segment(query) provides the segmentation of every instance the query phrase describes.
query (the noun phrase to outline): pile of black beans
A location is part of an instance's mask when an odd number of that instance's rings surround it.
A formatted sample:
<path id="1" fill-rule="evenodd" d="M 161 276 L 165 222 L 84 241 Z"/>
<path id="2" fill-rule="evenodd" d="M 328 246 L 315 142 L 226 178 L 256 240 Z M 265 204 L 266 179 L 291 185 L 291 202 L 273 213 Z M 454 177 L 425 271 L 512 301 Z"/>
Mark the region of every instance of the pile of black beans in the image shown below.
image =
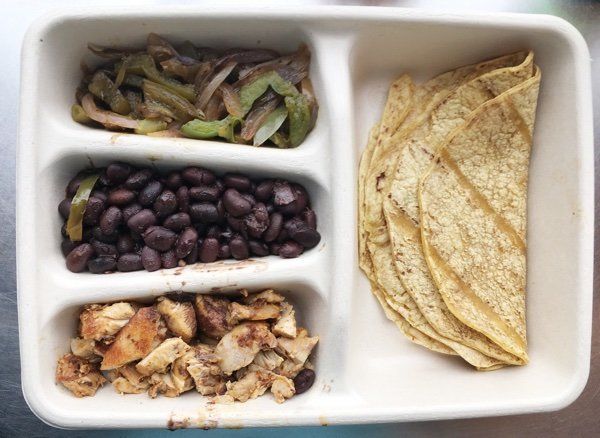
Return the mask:
<path id="1" fill-rule="evenodd" d="M 273 254 L 285 258 L 299 257 L 305 249 L 316 247 L 322 237 L 317 231 L 316 213 L 311 209 L 308 193 L 301 185 L 280 179 L 253 180 L 241 174 L 226 174 L 221 177 L 204 168 L 190 167 L 163 175 L 149 168 L 138 168 L 122 162 L 114 162 L 107 167 L 79 173 L 67 185 L 65 198 L 58 206 L 59 213 L 65 221 L 62 230 L 62 251 L 66 258 L 66 267 L 73 272 L 89 271 L 93 273 L 124 272 L 146 269 L 148 271 L 233 258 L 239 260 Z M 83 179 L 91 173 L 98 173 L 99 177 L 88 200 L 83 217 L 83 241 L 72 242 L 66 232 L 66 221 L 70 213 L 71 201 Z"/>

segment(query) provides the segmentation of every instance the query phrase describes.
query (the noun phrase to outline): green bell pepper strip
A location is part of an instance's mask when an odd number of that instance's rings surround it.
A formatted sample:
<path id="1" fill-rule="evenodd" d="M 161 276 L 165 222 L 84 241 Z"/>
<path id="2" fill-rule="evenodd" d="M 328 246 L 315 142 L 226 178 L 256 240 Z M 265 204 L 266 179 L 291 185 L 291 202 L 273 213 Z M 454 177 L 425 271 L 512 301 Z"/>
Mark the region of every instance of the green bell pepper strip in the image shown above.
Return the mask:
<path id="1" fill-rule="evenodd" d="M 167 77 L 158 70 L 152 58 L 146 54 L 134 54 L 125 58 L 122 63 L 115 65 L 117 73 L 115 84 L 119 87 L 123 82 L 127 73 L 131 73 L 144 76 L 148 79 L 164 86 L 173 92 L 184 98 L 190 102 L 194 102 L 196 98 L 196 94 L 193 87 L 189 85 L 185 85 L 171 78 Z"/>
<path id="2" fill-rule="evenodd" d="M 311 113 L 308 100 L 303 94 L 298 94 L 294 96 L 285 97 L 284 101 L 289 115 L 289 142 L 291 147 L 296 147 L 304 140 L 310 128 L 311 118 Z"/>
<path id="3" fill-rule="evenodd" d="M 167 129 L 167 124 L 165 121 L 149 119 L 144 119 L 139 121 L 138 127 L 133 130 L 137 134 L 146 134 Z"/>
<path id="4" fill-rule="evenodd" d="M 236 125 L 241 122 L 242 119 L 229 115 L 221 120 L 209 121 L 205 121 L 197 119 L 188 122 L 181 127 L 182 134 L 189 138 L 202 139 L 214 138 L 218 136 L 226 139 L 231 142 L 235 142 L 234 131 Z"/>
<path id="5" fill-rule="evenodd" d="M 71 241 L 76 242 L 82 240 L 83 226 L 83 218 L 89 197 L 94 186 L 99 177 L 97 174 L 86 177 L 80 184 L 76 193 L 71 202 L 71 206 L 67 222 L 66 231 Z"/>
<path id="6" fill-rule="evenodd" d="M 269 71 L 255 79 L 254 81 L 241 87 L 240 92 L 240 99 L 244 113 L 245 114 L 251 109 L 254 102 L 257 99 L 266 92 L 269 86 L 277 93 L 283 96 L 294 96 L 299 94 L 299 92 L 291 82 L 286 81 L 275 71 Z"/>
<path id="7" fill-rule="evenodd" d="M 88 86 L 88 90 L 94 95 L 110 106 L 110 109 L 114 112 L 125 116 L 131 112 L 131 108 L 128 102 L 119 90 L 117 86 L 112 81 L 104 72 L 100 71 L 94 74 L 92 80 Z"/>
<path id="8" fill-rule="evenodd" d="M 276 133 L 283 123 L 288 115 L 288 111 L 285 106 L 280 106 L 269 114 L 262 125 L 258 129 L 255 134 L 253 140 L 253 146 L 259 146 L 269 139 L 272 135 Z"/>
<path id="9" fill-rule="evenodd" d="M 73 104 L 71 108 L 71 115 L 73 120 L 79 123 L 90 123 L 93 119 L 89 118 L 82 106 L 78 104 Z"/>
<path id="10" fill-rule="evenodd" d="M 180 121 L 186 122 L 194 118 L 203 117 L 203 114 L 187 100 L 170 90 L 169 88 L 157 83 L 144 79 L 142 88 L 146 100 L 155 101 L 170 109 L 174 114 L 176 119 Z"/>

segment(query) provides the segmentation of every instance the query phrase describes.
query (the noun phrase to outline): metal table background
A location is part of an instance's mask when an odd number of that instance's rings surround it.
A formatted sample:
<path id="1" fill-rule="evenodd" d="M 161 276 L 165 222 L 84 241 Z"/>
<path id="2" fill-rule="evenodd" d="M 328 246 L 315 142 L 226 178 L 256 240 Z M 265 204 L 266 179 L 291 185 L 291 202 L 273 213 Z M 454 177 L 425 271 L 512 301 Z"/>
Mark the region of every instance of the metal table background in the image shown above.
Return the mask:
<path id="1" fill-rule="evenodd" d="M 119 0 L 79 1 L 57 0 L 2 0 L 2 13 L 0 17 L 0 110 L 0 155 L 3 163 L 0 174 L 0 349 L 0 437 L 23 436 L 27 437 L 86 436 L 96 437 L 145 436 L 154 437 L 169 433 L 165 431 L 66 431 L 51 428 L 39 420 L 28 408 L 21 393 L 16 300 L 15 252 L 15 158 L 21 40 L 28 26 L 36 17 L 57 6 L 80 6 L 96 4 L 123 4 L 144 6 L 150 4 L 170 4 L 169 0 L 127 1 Z M 566 409 L 554 413 L 464 420 L 360 426 L 316 427 L 289 429 L 274 429 L 219 430 L 208 432 L 212 437 L 289 436 L 314 436 L 323 437 L 342 436 L 357 437 L 366 435 L 375 437 L 408 435 L 431 436 L 591 436 L 600 434 L 600 352 L 599 297 L 597 293 L 594 299 L 594 318 L 591 373 L 587 386 L 579 399 Z M 541 13 L 557 15 L 573 23 L 584 36 L 590 49 L 592 60 L 600 58 L 600 1 L 519 0 L 471 1 L 379 1 L 375 0 L 347 1 L 288 0 L 280 3 L 313 5 L 320 4 L 353 4 L 465 10 Z M 596 62 L 593 66 L 594 106 L 600 109 L 600 66 Z M 600 140 L 600 118 L 595 117 L 595 144 Z M 177 436 L 190 436 L 201 431 L 176 431 Z M 199 6 L 203 2 L 188 0 L 177 3 Z M 594 280 L 595 287 L 600 280 L 597 262 Z M 276 1 L 261 0 L 255 3 L 274 5 Z M 596 177 L 596 200 L 600 193 Z M 595 155 L 595 163 L 598 170 L 599 155 Z M 244 2 L 236 1 L 241 8 Z"/>

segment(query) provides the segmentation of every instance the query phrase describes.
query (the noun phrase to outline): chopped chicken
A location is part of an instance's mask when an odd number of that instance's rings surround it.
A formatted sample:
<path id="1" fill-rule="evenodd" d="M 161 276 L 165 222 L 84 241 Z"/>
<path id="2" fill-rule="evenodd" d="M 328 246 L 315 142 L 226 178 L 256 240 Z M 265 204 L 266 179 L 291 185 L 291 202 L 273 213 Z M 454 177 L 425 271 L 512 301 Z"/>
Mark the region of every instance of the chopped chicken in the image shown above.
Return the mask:
<path id="1" fill-rule="evenodd" d="M 295 339 L 291 339 L 283 337 L 277 338 L 277 351 L 297 363 L 303 364 L 306 360 L 317 343 L 319 339 L 318 337 L 309 337 L 307 332 L 304 328 L 299 328 Z"/>
<path id="2" fill-rule="evenodd" d="M 219 364 L 221 368 L 226 375 L 231 375 L 232 372 L 250 364 L 258 352 L 264 349 L 275 348 L 277 341 L 266 323 L 252 322 L 247 322 L 237 326 L 223 337 L 219 343 L 215 348 L 215 353 L 219 360 Z"/>
<path id="3" fill-rule="evenodd" d="M 169 365 L 184 354 L 190 349 L 190 346 L 184 342 L 181 338 L 169 338 L 163 342 L 153 350 L 143 359 L 136 365 L 137 371 L 146 376 L 156 373 L 165 373 Z"/>
<path id="4" fill-rule="evenodd" d="M 194 388 L 194 381 L 187 369 L 191 361 L 195 359 L 196 353 L 195 349 L 192 346 L 190 349 L 172 363 L 170 370 L 171 379 L 172 379 L 174 387 L 181 393 L 185 392 Z"/>
<path id="5" fill-rule="evenodd" d="M 104 354 L 101 370 L 108 370 L 120 367 L 130 362 L 143 358 L 162 342 L 166 329 L 160 315 L 154 307 L 144 307 L 139 309 L 136 313 L 122 329 L 117 334 L 115 340 L 108 348 Z"/>
<path id="6" fill-rule="evenodd" d="M 271 386 L 271 391 L 277 403 L 283 403 L 287 399 L 291 398 L 295 393 L 295 389 L 293 381 L 291 379 L 272 373 L 276 376 Z"/>
<path id="7" fill-rule="evenodd" d="M 307 367 L 302 363 L 298 363 L 291 359 L 286 358 L 279 367 L 273 370 L 277 374 L 291 379 L 295 378 L 298 373 L 303 369 Z"/>
<path id="8" fill-rule="evenodd" d="M 148 389 L 148 393 L 151 398 L 156 398 L 158 394 L 162 394 L 168 397 L 177 397 L 180 393 L 175 386 L 170 374 L 163 374 L 155 373 L 150 376 L 150 388 Z"/>
<path id="9" fill-rule="evenodd" d="M 291 304 L 285 302 L 280 305 L 282 310 L 281 315 L 277 321 L 272 328 L 273 334 L 277 336 L 282 336 L 290 338 L 296 338 L 297 329 L 295 315 L 295 311 Z"/>
<path id="10" fill-rule="evenodd" d="M 222 394 L 225 390 L 225 376 L 218 365 L 218 358 L 214 353 L 214 349 L 209 345 L 198 344 L 193 347 L 195 353 L 194 357 L 190 359 L 187 368 L 188 373 L 190 374 L 194 381 L 197 391 L 203 395 L 209 395 Z"/>
<path id="11" fill-rule="evenodd" d="M 280 356 L 273 350 L 265 350 L 257 353 L 252 363 L 262 368 L 272 371 L 283 363 L 284 359 Z"/>
<path id="12" fill-rule="evenodd" d="M 58 362 L 56 372 L 56 381 L 62 384 L 77 397 L 94 396 L 98 388 L 107 381 L 98 370 L 98 366 L 82 358 L 69 353 L 63 356 Z"/>
<path id="13" fill-rule="evenodd" d="M 98 362 L 102 359 L 96 353 L 96 343 L 93 339 L 73 338 L 71 340 L 71 351 L 74 355 L 88 360 L 91 362 Z"/>
<path id="14" fill-rule="evenodd" d="M 191 302 L 180 302 L 174 301 L 166 297 L 162 297 L 157 300 L 157 310 L 164 318 L 168 329 L 176 336 L 181 337 L 183 341 L 188 342 L 195 336 L 197 327 L 195 311 Z"/>
<path id="15" fill-rule="evenodd" d="M 280 318 L 280 305 L 270 304 L 265 301 L 256 301 L 248 306 L 234 302 L 230 306 L 230 313 L 228 317 L 229 324 L 233 326 L 244 320 L 260 321 L 263 320 Z"/>
<path id="16" fill-rule="evenodd" d="M 232 329 L 228 321 L 229 307 L 231 302 L 228 298 L 197 294 L 195 300 L 195 307 L 198 329 L 205 335 L 217 339 L 221 338 Z"/>
<path id="17" fill-rule="evenodd" d="M 226 386 L 227 390 L 226 395 L 228 395 L 239 401 L 244 402 L 249 399 L 253 399 L 264 394 L 266 391 L 273 383 L 275 374 L 265 370 L 257 369 L 247 373 L 240 379 L 234 382 L 227 382 Z"/>
<path id="18" fill-rule="evenodd" d="M 248 305 L 252 304 L 257 301 L 263 301 L 267 303 L 274 304 L 282 303 L 284 301 L 284 297 L 273 290 L 269 289 L 258 293 L 249 295 L 241 300 L 244 304 Z"/>
<path id="19" fill-rule="evenodd" d="M 123 327 L 127 324 L 130 319 L 135 313 L 135 309 L 130 303 L 120 302 L 109 305 L 101 305 L 95 304 L 85 307 L 80 316 L 80 329 L 79 327 L 80 336 L 84 339 L 100 340 L 109 336 L 113 336 Z"/>
<path id="20" fill-rule="evenodd" d="M 149 386 L 148 377 L 142 375 L 138 372 L 133 364 L 129 364 L 124 366 L 107 372 L 110 381 L 117 392 L 121 394 L 134 394 L 141 393 L 147 390 Z"/>

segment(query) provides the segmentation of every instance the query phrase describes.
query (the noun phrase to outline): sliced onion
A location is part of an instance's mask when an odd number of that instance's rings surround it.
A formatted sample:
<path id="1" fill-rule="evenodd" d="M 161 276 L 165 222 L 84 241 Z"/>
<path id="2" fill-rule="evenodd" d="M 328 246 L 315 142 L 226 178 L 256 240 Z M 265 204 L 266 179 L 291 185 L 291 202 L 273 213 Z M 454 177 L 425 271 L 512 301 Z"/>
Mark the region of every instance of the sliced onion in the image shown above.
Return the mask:
<path id="1" fill-rule="evenodd" d="M 204 110 L 210 99 L 219 86 L 224 82 L 227 77 L 235 67 L 237 63 L 235 62 L 230 62 L 223 67 L 211 80 L 202 91 L 196 102 L 196 107 L 202 110 Z"/>
<path id="2" fill-rule="evenodd" d="M 161 62 L 173 57 L 178 57 L 179 55 L 172 45 L 167 41 L 158 35 L 154 33 L 149 33 L 147 39 L 147 51 L 150 56 L 157 62 Z"/>
<path id="3" fill-rule="evenodd" d="M 268 49 L 233 49 L 228 51 L 217 61 L 217 65 L 220 66 L 232 62 L 239 64 L 242 63 L 260 63 L 269 61 L 277 58 L 280 56 L 278 52 Z"/>
<path id="4" fill-rule="evenodd" d="M 92 94 L 88 93 L 82 99 L 81 104 L 88 117 L 97 122 L 107 125 L 130 129 L 136 129 L 138 126 L 138 121 L 125 116 L 120 115 L 111 111 L 102 110 L 97 107 L 94 101 Z"/>
<path id="5" fill-rule="evenodd" d="M 242 118 L 244 116 L 244 112 L 242 107 L 238 93 L 234 90 L 232 86 L 224 82 L 219 86 L 219 90 L 221 94 L 223 101 L 228 113 L 234 116 Z"/>
<path id="6" fill-rule="evenodd" d="M 259 146 L 269 139 L 272 135 L 276 133 L 283 123 L 287 117 L 288 113 L 286 107 L 283 105 L 274 110 L 268 115 L 263 123 L 256 132 L 253 139 L 253 146 Z"/>
<path id="7" fill-rule="evenodd" d="M 252 139 L 259 128 L 264 122 L 271 112 L 273 112 L 281 100 L 280 96 L 275 96 L 273 99 L 267 100 L 259 104 L 255 104 L 254 108 L 249 112 L 245 120 L 240 134 L 241 138 L 248 141 Z"/>

